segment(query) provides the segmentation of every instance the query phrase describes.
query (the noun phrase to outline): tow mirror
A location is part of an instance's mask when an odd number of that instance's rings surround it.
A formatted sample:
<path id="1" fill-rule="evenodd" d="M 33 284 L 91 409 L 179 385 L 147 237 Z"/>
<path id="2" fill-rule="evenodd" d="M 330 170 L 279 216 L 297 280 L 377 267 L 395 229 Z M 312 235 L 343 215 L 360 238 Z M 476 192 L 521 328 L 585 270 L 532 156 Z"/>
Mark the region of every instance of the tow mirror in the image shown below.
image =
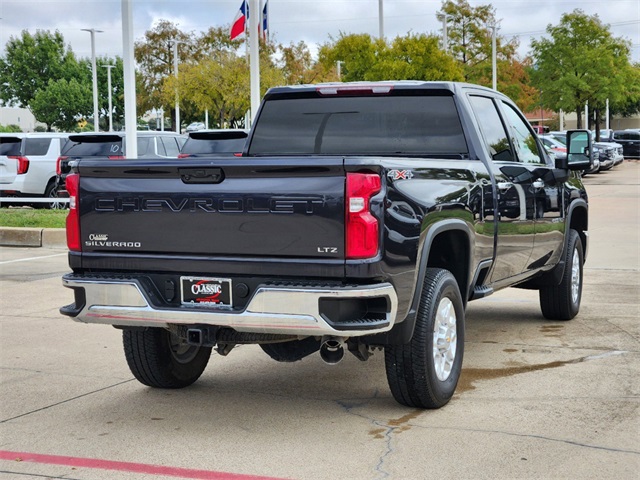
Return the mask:
<path id="1" fill-rule="evenodd" d="M 571 170 L 586 170 L 591 167 L 593 160 L 592 138 L 590 132 L 587 130 L 569 130 L 566 137 L 567 157 L 568 168 Z"/>

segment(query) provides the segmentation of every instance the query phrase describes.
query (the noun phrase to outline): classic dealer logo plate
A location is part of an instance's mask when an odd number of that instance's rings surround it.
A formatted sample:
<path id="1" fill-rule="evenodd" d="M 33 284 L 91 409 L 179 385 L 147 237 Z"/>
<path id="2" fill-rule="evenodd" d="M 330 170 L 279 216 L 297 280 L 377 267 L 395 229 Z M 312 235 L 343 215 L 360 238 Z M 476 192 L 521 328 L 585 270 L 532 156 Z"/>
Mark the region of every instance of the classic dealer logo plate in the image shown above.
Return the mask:
<path id="1" fill-rule="evenodd" d="M 218 278 L 186 277 L 181 277 L 181 300 L 183 305 L 195 305 L 225 307 L 231 307 L 232 303 L 231 280 Z"/>

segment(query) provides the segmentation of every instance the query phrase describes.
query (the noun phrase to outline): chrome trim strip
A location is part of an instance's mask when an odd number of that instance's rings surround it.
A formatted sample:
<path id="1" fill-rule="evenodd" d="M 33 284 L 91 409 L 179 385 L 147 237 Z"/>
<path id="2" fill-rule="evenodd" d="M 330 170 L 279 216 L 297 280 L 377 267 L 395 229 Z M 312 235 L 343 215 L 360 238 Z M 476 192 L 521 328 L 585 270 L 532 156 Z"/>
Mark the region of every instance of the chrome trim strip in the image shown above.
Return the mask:
<path id="1" fill-rule="evenodd" d="M 153 306 L 135 280 L 114 280 L 63 278 L 63 286 L 70 288 L 84 288 L 86 304 L 75 320 L 80 322 L 124 326 L 166 327 L 170 324 L 199 324 L 229 327 L 241 332 L 311 335 L 337 335 L 347 337 L 385 332 L 392 328 L 396 319 L 398 299 L 394 289 L 390 283 L 348 287 L 341 289 L 306 287 L 263 286 L 258 289 L 244 311 L 235 313 L 229 310 L 187 306 L 169 309 L 160 309 Z M 385 297 L 389 300 L 390 310 L 387 314 L 388 325 L 376 329 L 335 330 L 319 313 L 319 298 L 358 298 Z"/>

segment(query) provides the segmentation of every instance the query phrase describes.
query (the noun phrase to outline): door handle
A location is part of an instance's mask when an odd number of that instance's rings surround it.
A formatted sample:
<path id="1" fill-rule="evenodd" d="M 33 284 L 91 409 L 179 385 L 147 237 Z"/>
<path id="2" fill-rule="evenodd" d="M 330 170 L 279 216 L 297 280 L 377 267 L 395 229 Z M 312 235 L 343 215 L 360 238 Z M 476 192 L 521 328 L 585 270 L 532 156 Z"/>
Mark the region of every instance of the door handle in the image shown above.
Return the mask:
<path id="1" fill-rule="evenodd" d="M 219 168 L 208 168 L 193 167 L 189 168 L 179 168 L 178 171 L 184 184 L 214 184 L 221 183 L 224 179 L 224 172 Z"/>

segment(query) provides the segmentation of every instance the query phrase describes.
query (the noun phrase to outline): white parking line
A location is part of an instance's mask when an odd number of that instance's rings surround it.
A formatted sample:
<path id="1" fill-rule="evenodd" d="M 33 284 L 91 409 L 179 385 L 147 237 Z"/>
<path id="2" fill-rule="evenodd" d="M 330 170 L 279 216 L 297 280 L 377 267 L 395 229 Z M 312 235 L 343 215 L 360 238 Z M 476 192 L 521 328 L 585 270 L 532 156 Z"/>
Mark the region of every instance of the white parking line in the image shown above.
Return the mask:
<path id="1" fill-rule="evenodd" d="M 35 260 L 47 258 L 57 257 L 60 256 L 67 255 L 67 252 L 63 253 L 62 253 L 44 256 L 34 257 L 5 261 L 0 262 L 0 265 L 19 262 Z"/>

